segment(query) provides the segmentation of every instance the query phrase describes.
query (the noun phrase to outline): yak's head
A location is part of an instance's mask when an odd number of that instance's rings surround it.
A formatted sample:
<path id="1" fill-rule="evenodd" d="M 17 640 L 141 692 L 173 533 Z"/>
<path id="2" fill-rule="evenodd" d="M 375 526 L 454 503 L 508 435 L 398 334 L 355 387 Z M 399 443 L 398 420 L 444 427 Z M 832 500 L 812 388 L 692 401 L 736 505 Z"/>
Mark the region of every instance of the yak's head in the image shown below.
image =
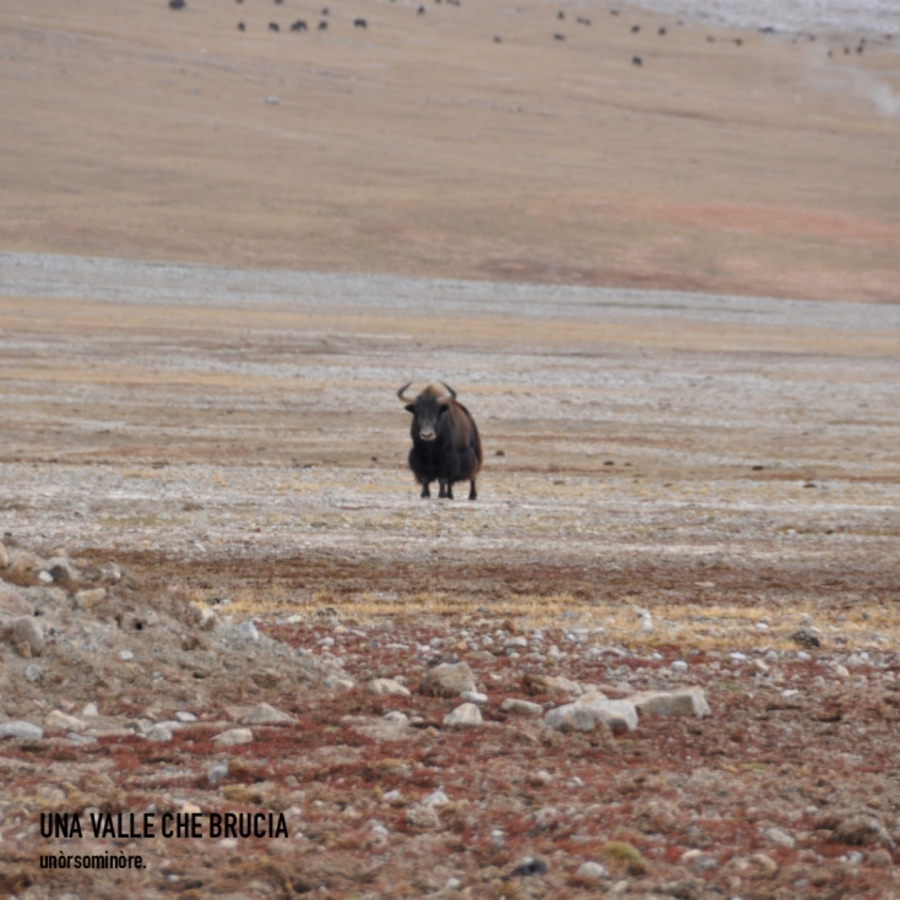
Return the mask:
<path id="1" fill-rule="evenodd" d="M 429 386 L 413 399 L 404 396 L 405 392 L 413 382 L 409 382 L 398 391 L 398 397 L 407 404 L 405 409 L 413 414 L 418 433 L 419 439 L 426 442 L 434 441 L 440 432 L 442 416 L 449 410 L 449 403 L 456 395 L 455 391 L 447 385 L 441 382 L 448 393 L 446 394 L 433 384 Z"/>

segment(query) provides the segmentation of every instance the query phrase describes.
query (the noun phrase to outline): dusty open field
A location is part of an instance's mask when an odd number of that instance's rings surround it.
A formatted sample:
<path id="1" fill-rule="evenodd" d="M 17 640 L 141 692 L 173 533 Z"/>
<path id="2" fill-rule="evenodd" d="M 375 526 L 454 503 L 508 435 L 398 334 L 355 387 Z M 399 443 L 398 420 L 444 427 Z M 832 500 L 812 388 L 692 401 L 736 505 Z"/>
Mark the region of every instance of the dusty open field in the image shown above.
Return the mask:
<path id="1" fill-rule="evenodd" d="M 7 0 L 0 10 L 0 248 L 326 271 L 705 290 L 805 298 L 897 301 L 900 278 L 900 39 L 882 34 L 797 36 L 715 31 L 604 2 L 530 0 L 448 3 L 413 0 L 345 0 L 329 5 L 328 30 L 319 32 L 321 4 L 298 0 L 192 0 L 176 14 L 163 1 Z M 298 18 L 308 22 L 307 33 L 288 30 Z"/>
<path id="2" fill-rule="evenodd" d="M 517 897 L 893 897 L 900 818 L 896 740 L 900 646 L 900 457 L 898 307 L 572 288 L 317 275 L 0 254 L 0 382 L 5 412 L 0 506 L 8 554 L 68 552 L 80 574 L 47 594 L 36 569 L 2 576 L 21 585 L 49 631 L 42 655 L 28 659 L 6 639 L 1 688 L 5 718 L 43 726 L 44 737 L 4 740 L 0 867 L 6 892 L 29 898 L 142 896 Z M 409 378 L 451 380 L 480 422 L 487 457 L 477 501 L 422 501 L 405 465 L 408 417 L 393 392 Z M 558 675 L 613 696 L 694 684 L 706 691 L 710 717 L 641 718 L 637 731 L 563 734 L 500 709 L 510 696 L 554 707 L 575 695 L 533 681 Z M 40 838 L 39 812 L 191 812 L 284 812 L 289 837 L 108 840 Z M 462 701 L 417 692 L 429 664 L 466 660 L 486 696 L 482 726 L 453 730 L 442 718 Z M 146 869 L 106 874 L 42 870 L 40 854 L 141 853 Z M 239 724 L 262 701 L 294 718 L 284 725 L 253 725 L 254 743 L 223 750 L 210 737 Z M 179 712 L 198 716 L 162 744 L 142 735 Z M 405 678 L 411 698 L 371 695 L 370 678 Z M 54 708 L 80 718 L 81 733 L 46 720 Z M 547 866 L 531 875 L 512 874 L 526 855 Z M 390 709 L 408 714 L 412 725 L 377 724 Z M 256 643 L 235 629 L 250 617 L 264 636 Z M 801 626 L 818 637 L 818 649 L 791 639 Z M 77 590 L 99 587 L 103 600 L 76 601 Z M 205 630 L 197 609 L 214 608 L 217 625 Z"/>

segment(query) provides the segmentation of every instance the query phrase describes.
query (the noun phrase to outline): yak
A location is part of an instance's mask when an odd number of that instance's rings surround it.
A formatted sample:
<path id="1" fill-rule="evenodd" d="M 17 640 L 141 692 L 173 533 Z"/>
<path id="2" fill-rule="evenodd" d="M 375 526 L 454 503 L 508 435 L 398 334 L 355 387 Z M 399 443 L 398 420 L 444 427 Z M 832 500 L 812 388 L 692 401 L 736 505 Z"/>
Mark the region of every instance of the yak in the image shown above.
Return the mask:
<path id="1" fill-rule="evenodd" d="M 453 499 L 452 487 L 454 483 L 466 480 L 470 482 L 469 500 L 477 499 L 476 478 L 483 460 L 481 443 L 477 427 L 467 408 L 456 400 L 457 393 L 445 382 L 441 382 L 446 392 L 431 384 L 413 399 L 404 395 L 412 381 L 398 390 L 397 395 L 412 415 L 411 434 L 413 444 L 407 460 L 417 482 L 422 485 L 421 498 L 430 498 L 429 484 L 437 479 L 439 486 L 439 498 Z"/>

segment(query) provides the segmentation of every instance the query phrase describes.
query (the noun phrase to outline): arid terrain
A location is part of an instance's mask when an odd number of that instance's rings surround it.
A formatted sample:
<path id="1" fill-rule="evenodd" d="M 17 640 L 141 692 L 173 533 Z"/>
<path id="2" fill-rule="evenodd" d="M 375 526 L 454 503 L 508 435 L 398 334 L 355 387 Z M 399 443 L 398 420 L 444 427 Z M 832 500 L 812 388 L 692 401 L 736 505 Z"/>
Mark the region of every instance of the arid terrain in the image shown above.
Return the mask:
<path id="1" fill-rule="evenodd" d="M 678 898 L 682 900 L 900 899 L 900 416 L 900 87 L 895 36 L 726 32 L 614 5 L 437 1 L 341 0 L 341 6 L 193 0 L 176 12 L 164 2 L 10 0 L 0 11 L 0 898 L 35 900 L 146 898 Z M 422 500 L 406 464 L 410 419 L 395 392 L 445 379 L 475 415 L 485 446 L 477 500 Z M 214 832 L 216 816 L 234 815 L 236 833 Z M 197 828 L 197 837 L 163 833 L 167 822 Z"/>
<path id="2" fill-rule="evenodd" d="M 3 741 L 2 870 L 7 891 L 22 897 L 140 896 L 520 897 L 892 897 L 900 831 L 896 731 L 900 712 L 898 366 L 898 306 L 294 273 L 3 254 L 2 383 L 6 413 L 0 495 L 7 553 L 2 696 L 5 719 L 43 730 Z M 486 453 L 477 502 L 422 500 L 406 466 L 409 417 L 394 393 L 409 377 L 450 379 L 478 420 Z M 107 840 L 40 838 L 40 812 L 148 812 L 281 812 L 288 837 Z M 615 700 L 692 686 L 702 689 L 710 715 L 640 716 L 635 730 L 557 731 L 539 716 L 595 689 Z M 456 729 L 443 721 L 463 700 L 420 692 L 426 673 L 442 662 L 467 664 L 483 723 Z M 147 870 L 110 873 L 41 870 L 38 857 L 110 850 L 143 857 Z M 38 657 L 9 623 L 37 611 L 45 645 Z M 254 741 L 225 749 L 211 739 L 250 722 Z M 411 695 L 373 694 L 372 679 L 397 677 Z M 509 711 L 509 699 L 539 703 L 531 717 Z"/>
<path id="3" fill-rule="evenodd" d="M 900 34 L 771 34 L 717 30 L 608 3 L 491 0 L 485 3 L 406 0 L 342 0 L 327 7 L 300 0 L 191 0 L 177 13 L 162 0 L 79 0 L 7 0 L 0 10 L 0 201 L 0 248 L 319 271 L 714 291 L 770 296 L 894 302 L 900 278 Z M 302 19 L 306 32 L 289 30 Z"/>

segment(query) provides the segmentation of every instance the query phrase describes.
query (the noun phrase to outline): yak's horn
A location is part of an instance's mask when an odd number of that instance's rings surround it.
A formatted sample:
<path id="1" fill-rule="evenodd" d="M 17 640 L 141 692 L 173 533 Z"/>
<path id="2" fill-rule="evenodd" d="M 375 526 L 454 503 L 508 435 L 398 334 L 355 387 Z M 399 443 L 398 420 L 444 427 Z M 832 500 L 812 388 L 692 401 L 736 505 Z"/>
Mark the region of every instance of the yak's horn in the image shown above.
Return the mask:
<path id="1" fill-rule="evenodd" d="M 405 391 L 409 388 L 413 381 L 410 381 L 398 390 L 397 395 L 401 401 L 406 403 L 413 402 L 413 398 L 408 398 L 404 396 Z"/>
<path id="2" fill-rule="evenodd" d="M 449 386 L 446 382 L 441 381 L 440 383 L 446 388 L 450 395 L 452 399 L 455 399 L 457 395 L 456 391 Z"/>

